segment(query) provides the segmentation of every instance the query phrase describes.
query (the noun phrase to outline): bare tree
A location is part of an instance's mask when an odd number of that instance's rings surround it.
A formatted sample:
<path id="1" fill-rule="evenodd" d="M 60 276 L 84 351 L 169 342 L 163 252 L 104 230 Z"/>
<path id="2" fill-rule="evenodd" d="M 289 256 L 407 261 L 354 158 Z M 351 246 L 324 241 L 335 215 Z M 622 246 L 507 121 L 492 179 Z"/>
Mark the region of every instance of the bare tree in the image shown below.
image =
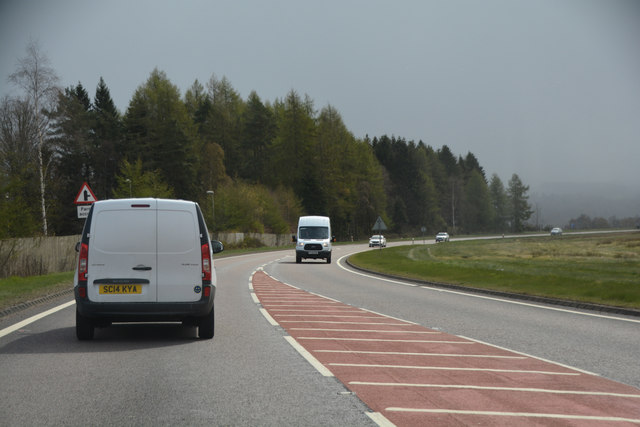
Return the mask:
<path id="1" fill-rule="evenodd" d="M 51 111 L 59 90 L 57 84 L 59 80 L 46 55 L 42 53 L 37 43 L 32 40 L 27 47 L 27 55 L 18 61 L 17 70 L 9 76 L 9 81 L 24 89 L 26 99 L 33 112 L 36 125 L 36 140 L 33 145 L 37 147 L 37 151 L 40 185 L 42 218 L 44 235 L 48 235 L 47 226 L 47 219 L 45 198 L 46 192 L 46 184 L 45 180 L 46 172 L 43 159 L 43 149 L 46 141 L 45 136 L 51 121 L 45 111 Z"/>

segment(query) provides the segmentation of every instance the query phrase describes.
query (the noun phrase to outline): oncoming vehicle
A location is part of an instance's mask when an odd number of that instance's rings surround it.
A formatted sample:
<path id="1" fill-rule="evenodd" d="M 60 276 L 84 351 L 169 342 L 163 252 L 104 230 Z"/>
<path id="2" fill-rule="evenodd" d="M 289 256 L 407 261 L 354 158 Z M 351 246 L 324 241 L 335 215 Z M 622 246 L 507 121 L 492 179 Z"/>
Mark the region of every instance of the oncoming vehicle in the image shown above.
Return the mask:
<path id="1" fill-rule="evenodd" d="M 199 205 L 190 201 L 145 198 L 109 200 L 95 202 L 89 211 L 78 247 L 79 254 L 74 283 L 76 306 L 76 336 L 81 340 L 93 339 L 95 327 L 105 327 L 117 322 L 179 321 L 186 325 L 197 326 L 199 338 L 212 338 L 214 334 L 214 300 L 217 282 L 211 254 L 223 251 L 222 243 L 211 241 Z"/>
<path id="2" fill-rule="evenodd" d="M 299 218 L 297 233 L 297 237 L 294 236 L 296 243 L 296 263 L 301 263 L 302 259 L 325 259 L 327 263 L 331 263 L 332 243 L 335 239 L 331 235 L 331 227 L 329 217 L 323 216 L 303 216 Z"/>
<path id="3" fill-rule="evenodd" d="M 447 242 L 449 241 L 449 237 L 448 233 L 444 232 L 440 232 L 436 235 L 435 240 L 436 243 L 441 242 Z"/>
<path id="4" fill-rule="evenodd" d="M 382 235 L 373 235 L 369 240 L 369 247 L 374 247 L 378 246 L 382 247 L 386 247 L 386 238 Z"/>
<path id="5" fill-rule="evenodd" d="M 562 236 L 563 231 L 562 230 L 560 227 L 553 227 L 550 233 L 551 236 Z"/>

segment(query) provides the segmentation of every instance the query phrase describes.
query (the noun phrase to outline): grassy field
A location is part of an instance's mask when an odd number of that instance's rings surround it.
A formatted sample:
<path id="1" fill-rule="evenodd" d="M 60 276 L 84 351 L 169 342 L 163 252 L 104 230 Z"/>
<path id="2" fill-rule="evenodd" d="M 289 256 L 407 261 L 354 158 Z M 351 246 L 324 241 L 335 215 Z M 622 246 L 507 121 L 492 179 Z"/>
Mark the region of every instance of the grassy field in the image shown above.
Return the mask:
<path id="1" fill-rule="evenodd" d="M 640 233 L 611 234 L 567 235 L 558 238 L 538 237 L 464 241 L 425 245 L 413 245 L 373 250 L 354 255 L 350 258 L 350 262 L 368 269 L 406 277 L 517 293 L 631 308 L 640 308 Z"/>
<path id="2" fill-rule="evenodd" d="M 37 299 L 41 297 L 63 291 L 67 289 L 71 289 L 73 285 L 73 272 L 66 272 L 40 276 L 22 277 L 11 277 L 4 279 L 0 279 L 0 311 L 12 306 L 20 303 Z"/>

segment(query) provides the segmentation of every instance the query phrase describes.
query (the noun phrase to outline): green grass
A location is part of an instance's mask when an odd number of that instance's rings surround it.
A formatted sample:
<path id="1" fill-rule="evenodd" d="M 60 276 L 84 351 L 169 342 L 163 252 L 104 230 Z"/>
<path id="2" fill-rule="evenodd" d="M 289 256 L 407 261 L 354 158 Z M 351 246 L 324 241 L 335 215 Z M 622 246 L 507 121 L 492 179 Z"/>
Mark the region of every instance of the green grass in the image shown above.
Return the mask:
<path id="1" fill-rule="evenodd" d="M 566 235 L 562 238 L 536 237 L 451 242 L 434 245 L 413 245 L 367 251 L 350 257 L 350 262 L 367 269 L 406 277 L 530 295 L 549 297 L 631 308 L 640 308 L 640 233 L 612 234 L 599 235 Z"/>
<path id="2" fill-rule="evenodd" d="M 4 279 L 0 279 L 0 311 L 19 303 L 37 299 L 41 297 L 63 291 L 67 289 L 71 289 L 73 285 L 73 276 L 74 272 L 65 272 L 63 273 L 55 273 L 47 275 L 26 277 L 11 277 Z"/>

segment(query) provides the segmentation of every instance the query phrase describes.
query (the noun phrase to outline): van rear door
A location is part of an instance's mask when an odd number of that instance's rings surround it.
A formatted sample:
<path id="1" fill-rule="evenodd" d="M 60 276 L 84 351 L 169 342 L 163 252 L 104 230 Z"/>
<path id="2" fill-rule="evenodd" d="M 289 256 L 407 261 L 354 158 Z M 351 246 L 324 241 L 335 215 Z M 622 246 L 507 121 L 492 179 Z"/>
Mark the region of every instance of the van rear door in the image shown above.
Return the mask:
<path id="1" fill-rule="evenodd" d="M 158 292 L 157 297 L 159 302 L 192 302 L 200 300 L 202 293 L 202 252 L 199 226 L 195 203 L 169 200 L 158 200 L 157 222 L 158 226 L 158 265 L 157 274 Z"/>
<path id="2" fill-rule="evenodd" d="M 89 299 L 96 302 L 157 302 L 157 260 L 156 256 L 157 236 L 156 199 L 141 199 L 134 202 L 130 200 L 116 201 L 103 205 L 93 213 L 89 242 L 88 269 L 89 273 L 87 290 Z"/>

